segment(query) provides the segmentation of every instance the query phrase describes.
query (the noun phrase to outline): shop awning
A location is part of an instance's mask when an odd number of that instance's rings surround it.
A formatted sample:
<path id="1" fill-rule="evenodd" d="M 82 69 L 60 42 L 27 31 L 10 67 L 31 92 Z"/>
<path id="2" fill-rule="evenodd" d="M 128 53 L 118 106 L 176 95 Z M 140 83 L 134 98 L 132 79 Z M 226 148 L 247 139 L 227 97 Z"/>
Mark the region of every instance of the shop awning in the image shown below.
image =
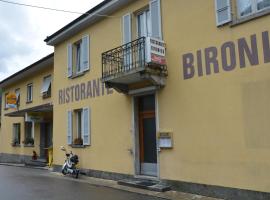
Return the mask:
<path id="1" fill-rule="evenodd" d="M 53 106 L 50 102 L 49 104 L 45 104 L 29 108 L 25 109 L 19 110 L 5 114 L 5 116 L 14 117 L 24 117 L 26 113 L 30 113 L 29 112 L 33 113 L 37 112 L 37 113 L 41 112 L 39 113 L 45 113 L 52 112 L 53 110 Z"/>

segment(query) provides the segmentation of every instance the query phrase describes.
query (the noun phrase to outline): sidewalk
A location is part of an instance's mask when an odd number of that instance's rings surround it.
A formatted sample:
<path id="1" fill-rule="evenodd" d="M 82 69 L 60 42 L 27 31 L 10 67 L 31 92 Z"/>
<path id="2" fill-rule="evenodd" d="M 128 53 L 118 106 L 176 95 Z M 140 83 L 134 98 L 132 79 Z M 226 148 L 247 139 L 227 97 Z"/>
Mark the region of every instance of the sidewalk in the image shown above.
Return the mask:
<path id="1" fill-rule="evenodd" d="M 52 168 L 44 167 L 32 167 L 22 164 L 4 163 L 0 163 L 0 165 L 10 166 L 17 167 L 25 167 L 29 168 L 46 170 L 51 171 L 48 176 L 57 176 L 62 179 L 70 180 L 83 183 L 86 183 L 97 186 L 107 187 L 119 190 L 146 195 L 157 197 L 170 200 L 221 200 L 214 198 L 206 197 L 198 195 L 179 192 L 175 191 L 159 192 L 150 191 L 121 185 L 118 184 L 117 181 L 101 179 L 86 176 L 82 175 L 79 176 L 79 179 L 75 179 L 69 176 L 65 176 L 58 172 L 54 172 L 50 169 Z"/>
<path id="2" fill-rule="evenodd" d="M 101 179 L 90 177 L 85 176 L 81 175 L 76 181 L 88 183 L 92 185 L 107 187 L 113 188 L 115 189 L 122 190 L 135 193 L 163 198 L 163 199 L 174 200 L 221 200 L 214 198 L 206 197 L 198 195 L 185 193 L 175 191 L 159 192 L 149 191 L 147 190 L 130 187 L 119 185 L 116 181 Z M 55 172 L 51 172 L 63 178 L 71 179 L 70 178 L 72 177 L 66 177 L 61 174 L 62 173 Z"/>

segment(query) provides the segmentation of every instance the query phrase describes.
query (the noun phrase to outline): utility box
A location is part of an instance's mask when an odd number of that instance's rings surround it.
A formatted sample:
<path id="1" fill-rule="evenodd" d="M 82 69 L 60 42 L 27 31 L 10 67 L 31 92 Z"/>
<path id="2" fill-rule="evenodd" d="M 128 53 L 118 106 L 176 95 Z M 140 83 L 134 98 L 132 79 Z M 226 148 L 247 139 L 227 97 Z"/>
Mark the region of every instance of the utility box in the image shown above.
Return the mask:
<path id="1" fill-rule="evenodd" d="M 173 147 L 173 141 L 172 132 L 160 132 L 158 135 L 158 140 L 159 148 L 164 149 L 172 149 Z"/>

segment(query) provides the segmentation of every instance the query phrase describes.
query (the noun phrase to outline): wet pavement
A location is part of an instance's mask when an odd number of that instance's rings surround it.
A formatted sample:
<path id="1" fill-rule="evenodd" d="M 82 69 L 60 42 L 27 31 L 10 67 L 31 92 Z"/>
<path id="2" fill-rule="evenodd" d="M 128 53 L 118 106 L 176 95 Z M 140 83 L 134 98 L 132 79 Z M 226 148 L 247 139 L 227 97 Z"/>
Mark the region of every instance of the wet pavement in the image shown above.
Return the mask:
<path id="1" fill-rule="evenodd" d="M 114 189 L 100 186 L 91 185 L 87 183 L 79 182 L 75 180 L 71 177 L 68 179 L 59 177 L 48 171 L 44 170 L 33 169 L 20 167 L 6 166 L 0 166 L 0 200 L 18 200 L 16 199 L 25 200 L 161 200 L 163 199 L 145 195 L 124 191 Z"/>

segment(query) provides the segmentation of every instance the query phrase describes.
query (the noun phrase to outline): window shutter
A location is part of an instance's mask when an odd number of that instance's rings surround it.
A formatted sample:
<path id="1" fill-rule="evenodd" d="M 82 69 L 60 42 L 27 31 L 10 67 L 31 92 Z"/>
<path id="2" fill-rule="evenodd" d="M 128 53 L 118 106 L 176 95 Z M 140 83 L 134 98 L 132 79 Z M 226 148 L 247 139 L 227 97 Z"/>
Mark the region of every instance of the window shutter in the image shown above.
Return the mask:
<path id="1" fill-rule="evenodd" d="M 131 14 L 129 13 L 127 14 L 122 17 L 123 29 L 123 44 L 125 44 L 131 42 L 132 38 L 131 31 Z"/>
<path id="2" fill-rule="evenodd" d="M 72 144 L 72 138 L 73 140 L 72 135 L 73 135 L 72 132 L 72 111 L 68 111 L 67 127 L 67 144 L 70 145 Z"/>
<path id="3" fill-rule="evenodd" d="M 219 26 L 227 23 L 231 21 L 232 20 L 231 11 L 231 0 L 215 0 L 216 17 L 216 22 L 217 26 Z"/>
<path id="4" fill-rule="evenodd" d="M 83 126 L 82 125 L 83 135 L 83 145 L 88 145 L 92 144 L 90 143 L 90 139 L 91 133 L 90 135 L 91 130 L 90 125 L 90 109 L 88 108 L 83 108 L 83 118 L 82 122 Z"/>
<path id="5" fill-rule="evenodd" d="M 82 70 L 84 71 L 89 70 L 90 66 L 89 59 L 89 46 L 90 48 L 89 39 L 89 35 L 85 36 L 82 39 L 81 54 L 81 60 Z"/>
<path id="6" fill-rule="evenodd" d="M 159 39 L 162 39 L 161 22 L 161 7 L 160 0 L 151 0 L 149 4 L 150 11 L 151 25 L 152 31 L 151 29 L 152 35 L 152 37 Z"/>
<path id="7" fill-rule="evenodd" d="M 73 62 L 72 55 L 72 44 L 68 44 L 67 49 L 67 77 L 71 77 L 72 75 L 72 66 Z"/>

